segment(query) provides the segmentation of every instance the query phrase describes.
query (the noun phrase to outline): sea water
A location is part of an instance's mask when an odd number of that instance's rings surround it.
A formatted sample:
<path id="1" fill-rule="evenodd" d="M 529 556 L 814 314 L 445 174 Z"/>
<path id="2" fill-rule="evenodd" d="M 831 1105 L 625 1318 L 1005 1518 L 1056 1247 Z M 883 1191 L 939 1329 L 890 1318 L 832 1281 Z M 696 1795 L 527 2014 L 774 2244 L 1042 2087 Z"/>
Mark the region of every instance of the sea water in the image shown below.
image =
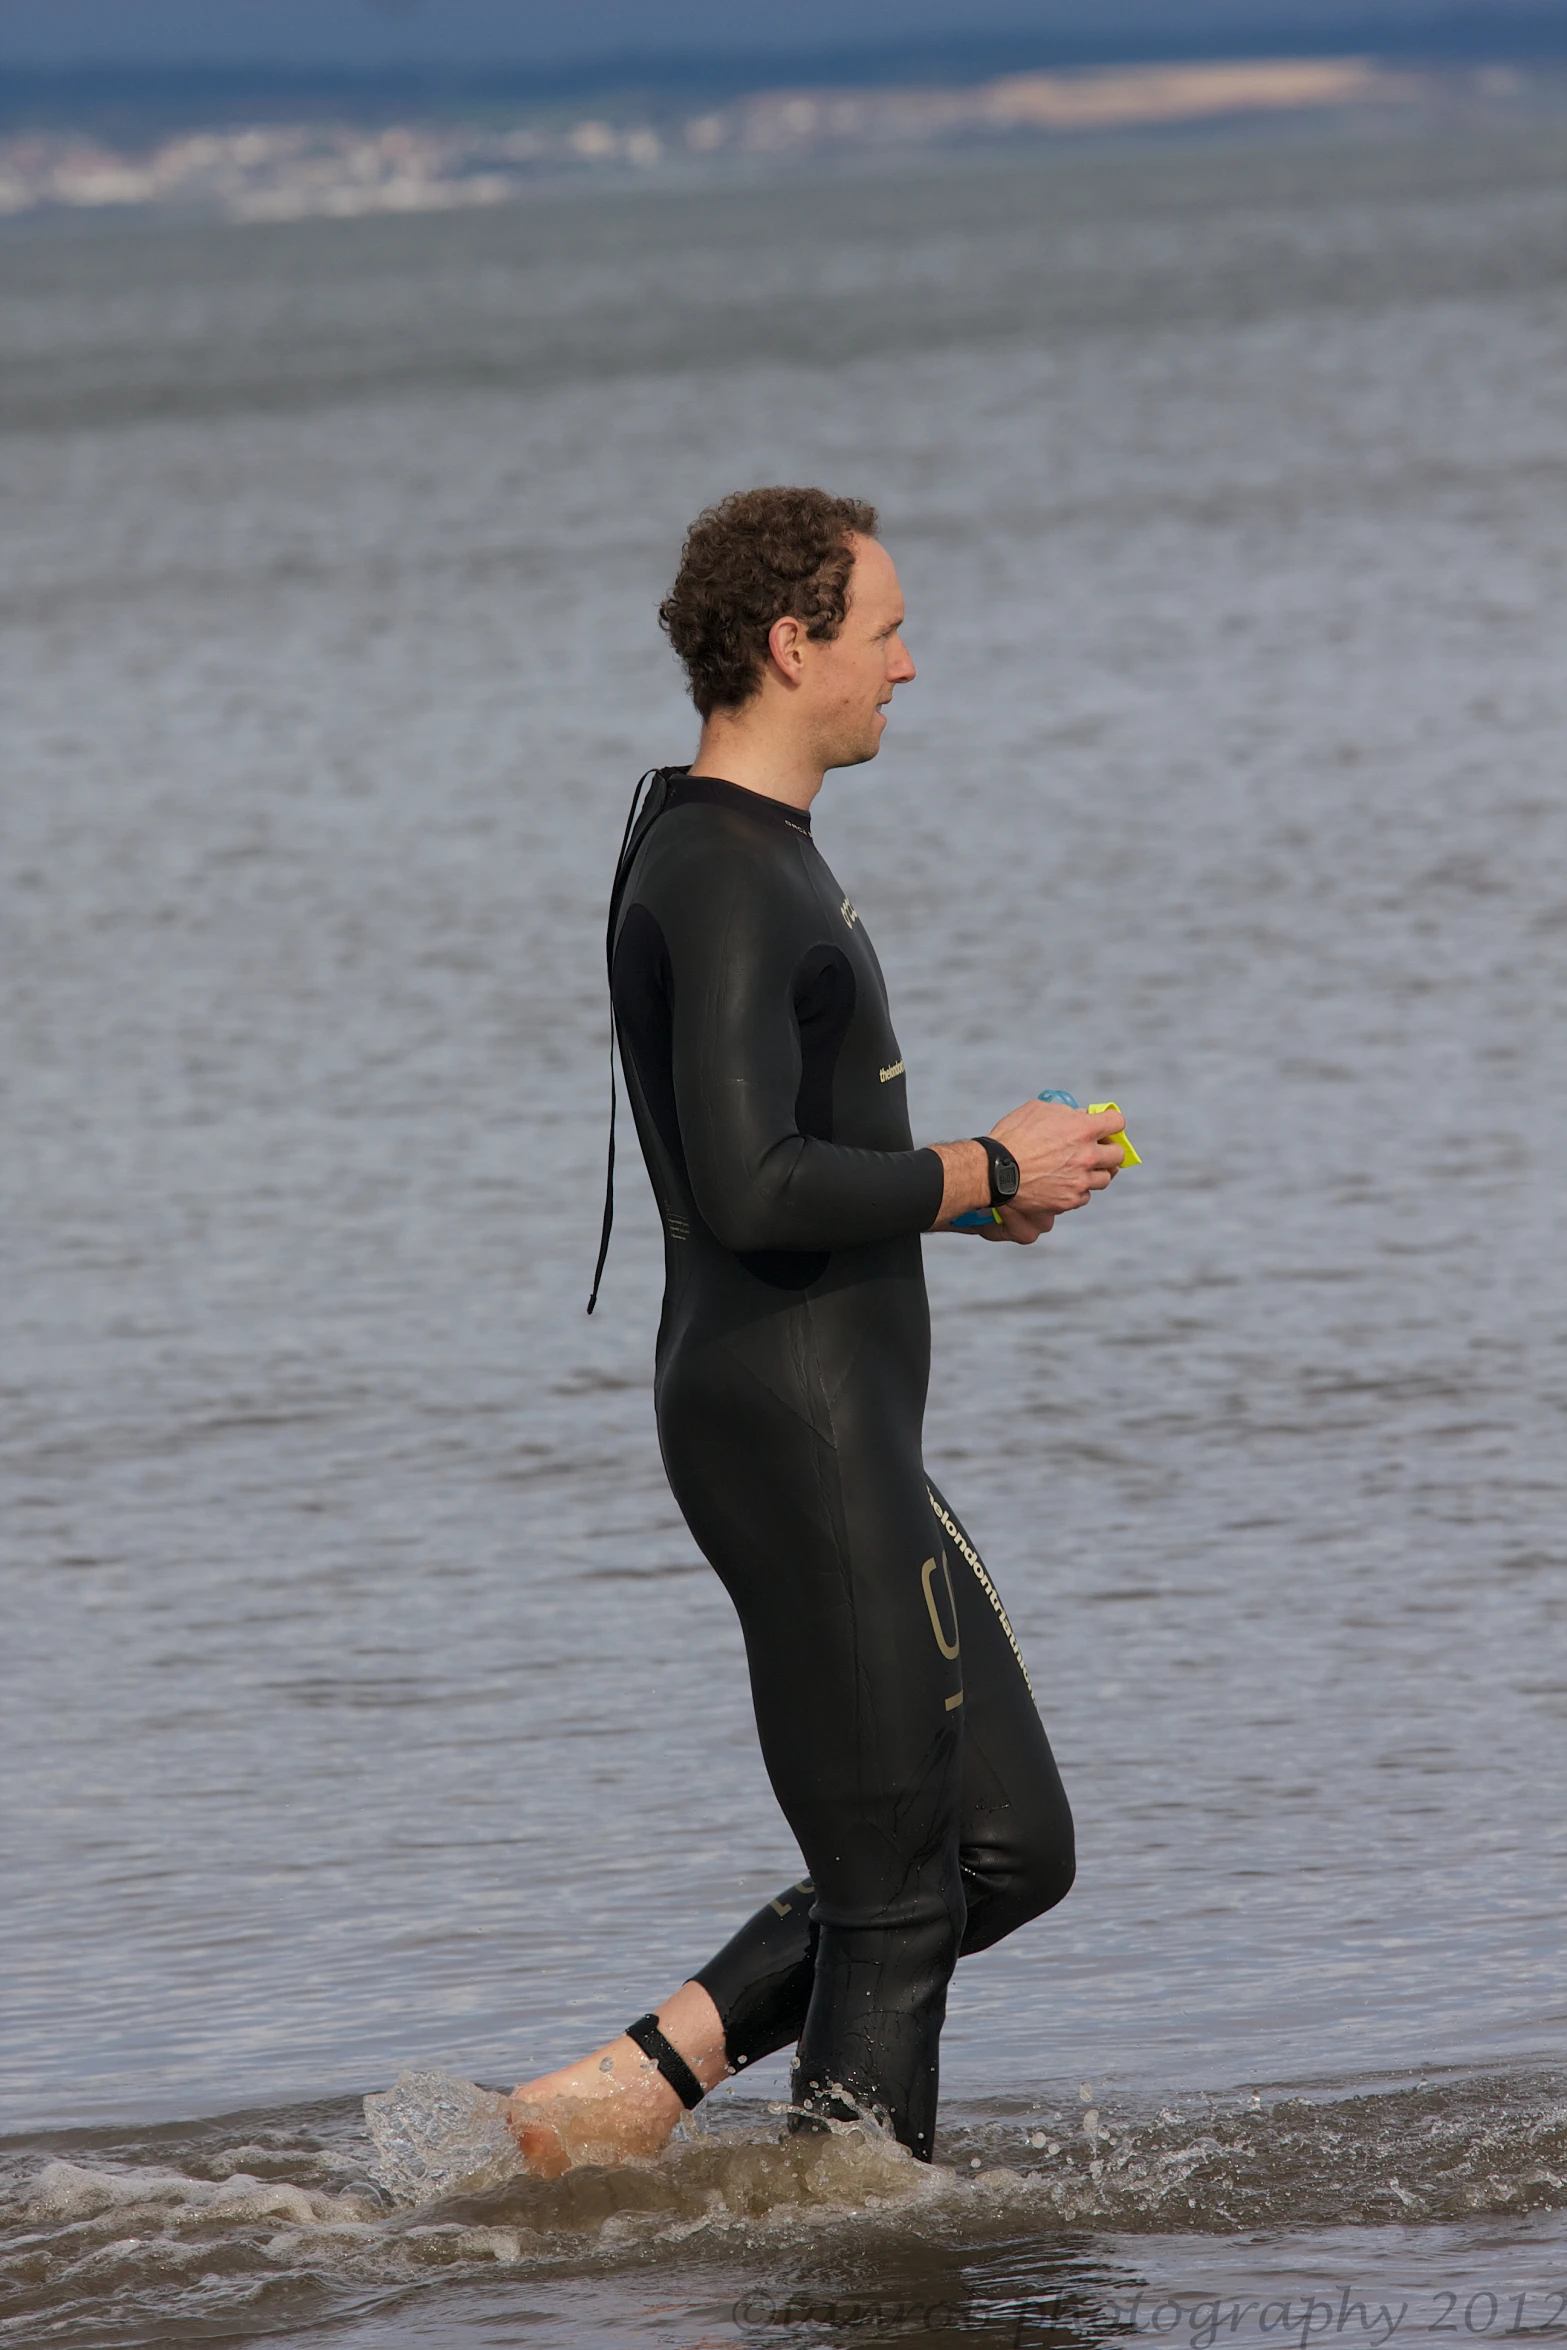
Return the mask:
<path id="1" fill-rule="evenodd" d="M 1567 141 L 1549 122 L 1517 134 L 1057 153 L 786 187 L 552 196 L 482 217 L 287 226 L 10 231 L 0 243 L 5 1307 L 4 2338 L 105 2345 L 218 2337 L 359 2343 L 1263 2340 L 1498 2339 L 1567 2317 L 1567 2099 L 1563 2078 L 1563 989 L 1567 976 Z M 876 765 L 830 780 L 815 825 L 885 964 L 920 1135 L 968 1134 L 1046 1082 L 1124 1105 L 1146 1163 L 1029 1252 L 929 1243 L 936 1350 L 927 1447 L 1009 1605 L 1078 1818 L 1082 1870 L 1069 1903 L 956 1977 L 934 2170 L 869 2133 L 787 2138 L 781 2060 L 708 2103 L 657 2163 L 539 2183 L 510 2169 L 483 2096 L 597 2043 L 662 1995 L 799 1868 L 758 1760 L 736 1624 L 666 1494 L 650 1414 L 658 1233 L 632 1158 L 600 1311 L 586 1321 L 608 1106 L 601 911 L 634 777 L 690 753 L 694 727 L 653 617 L 690 515 L 736 483 L 796 478 L 876 499 L 905 581 L 915 660 Z M 441 2127 L 377 2149 L 363 2110 L 406 2072 Z"/>

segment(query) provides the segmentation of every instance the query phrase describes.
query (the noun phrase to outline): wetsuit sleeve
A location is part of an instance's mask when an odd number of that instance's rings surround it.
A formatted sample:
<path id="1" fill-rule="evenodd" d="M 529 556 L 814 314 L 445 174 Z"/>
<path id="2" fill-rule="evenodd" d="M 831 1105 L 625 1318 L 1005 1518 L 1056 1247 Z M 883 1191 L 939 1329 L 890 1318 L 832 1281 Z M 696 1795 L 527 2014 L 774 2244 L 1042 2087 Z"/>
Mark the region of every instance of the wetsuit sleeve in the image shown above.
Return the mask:
<path id="1" fill-rule="evenodd" d="M 944 1187 L 944 1166 L 933 1149 L 867 1149 L 803 1135 L 796 1117 L 803 1057 L 793 998 L 796 979 L 812 940 L 779 908 L 774 891 L 739 885 L 732 867 L 701 918 L 680 923 L 672 954 L 672 1071 L 678 1119 L 695 1206 L 723 1246 L 739 1254 L 757 1250 L 816 1251 L 866 1244 L 928 1229 L 938 1214 Z"/>

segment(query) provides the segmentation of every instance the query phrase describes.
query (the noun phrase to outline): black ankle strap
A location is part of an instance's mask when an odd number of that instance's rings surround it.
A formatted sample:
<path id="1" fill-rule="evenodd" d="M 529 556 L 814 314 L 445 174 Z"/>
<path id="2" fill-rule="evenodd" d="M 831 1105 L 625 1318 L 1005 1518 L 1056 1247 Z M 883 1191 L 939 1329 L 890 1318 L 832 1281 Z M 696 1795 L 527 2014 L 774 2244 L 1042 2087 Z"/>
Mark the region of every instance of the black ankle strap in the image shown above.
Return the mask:
<path id="1" fill-rule="evenodd" d="M 626 2034 L 651 2060 L 687 2110 L 695 2108 L 706 2094 L 702 2084 L 659 2027 L 656 2014 L 650 2012 L 626 2027 Z"/>

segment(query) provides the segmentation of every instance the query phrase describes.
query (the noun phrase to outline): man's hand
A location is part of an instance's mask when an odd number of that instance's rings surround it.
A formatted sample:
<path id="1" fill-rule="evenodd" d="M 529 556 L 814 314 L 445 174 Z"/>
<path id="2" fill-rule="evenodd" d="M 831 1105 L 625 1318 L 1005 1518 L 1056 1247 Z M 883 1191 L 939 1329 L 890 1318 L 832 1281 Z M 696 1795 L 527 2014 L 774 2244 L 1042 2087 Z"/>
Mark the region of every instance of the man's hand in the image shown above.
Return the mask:
<path id="1" fill-rule="evenodd" d="M 1019 1211 L 1013 1202 L 1000 1207 L 1001 1224 L 982 1228 L 980 1236 L 988 1240 L 1015 1242 L 1019 1245 L 1031 1245 L 1040 1235 L 1053 1227 L 1056 1215 L 1048 1212 L 1041 1214 Z"/>
<path id="2" fill-rule="evenodd" d="M 1125 1159 L 1119 1139 L 1125 1121 L 1117 1110 L 1094 1115 L 1062 1105 L 1034 1100 L 1021 1105 L 994 1124 L 990 1133 L 1007 1147 L 1019 1164 L 1020 1184 L 1014 1200 L 1000 1209 L 1002 1221 L 983 1236 L 1029 1245 L 1062 1214 L 1085 1205 L 1095 1191 L 1106 1189 Z M 935 1145 L 947 1177 L 937 1224 L 989 1203 L 989 1169 L 985 1154 L 976 1142 Z"/>
<path id="3" fill-rule="evenodd" d="M 989 1131 L 1011 1151 L 1020 1168 L 1020 1185 L 1010 1208 L 1024 1216 L 1064 1213 L 1085 1205 L 1094 1191 L 1106 1188 L 1125 1160 L 1119 1137 L 1124 1129 L 1124 1118 L 1115 1109 L 1095 1116 L 1064 1105 L 1033 1100 L 1008 1113 Z"/>

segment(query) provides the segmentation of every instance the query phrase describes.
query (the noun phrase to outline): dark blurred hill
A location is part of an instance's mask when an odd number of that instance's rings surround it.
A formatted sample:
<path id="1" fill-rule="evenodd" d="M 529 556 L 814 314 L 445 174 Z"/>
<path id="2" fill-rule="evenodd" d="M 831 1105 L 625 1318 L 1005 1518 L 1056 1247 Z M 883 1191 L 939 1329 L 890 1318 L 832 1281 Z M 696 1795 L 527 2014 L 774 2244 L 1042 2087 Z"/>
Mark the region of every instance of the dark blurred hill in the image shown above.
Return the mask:
<path id="1" fill-rule="evenodd" d="M 959 84 L 1024 71 L 1240 56 L 1278 58 L 1351 54 L 1442 63 L 1567 59 L 1567 0 L 1497 0 L 1497 5 L 1420 6 L 1383 6 L 1197 10 L 1073 13 L 1033 30 L 918 37 L 899 42 L 817 47 L 803 66 L 799 49 L 625 54 L 548 67 L 474 63 L 385 67 L 110 63 L 55 67 L 0 65 L 0 129 L 77 128 L 124 140 L 147 137 L 180 127 L 254 120 L 363 120 L 436 116 L 482 119 L 584 102 L 711 100 L 769 87 Z"/>

